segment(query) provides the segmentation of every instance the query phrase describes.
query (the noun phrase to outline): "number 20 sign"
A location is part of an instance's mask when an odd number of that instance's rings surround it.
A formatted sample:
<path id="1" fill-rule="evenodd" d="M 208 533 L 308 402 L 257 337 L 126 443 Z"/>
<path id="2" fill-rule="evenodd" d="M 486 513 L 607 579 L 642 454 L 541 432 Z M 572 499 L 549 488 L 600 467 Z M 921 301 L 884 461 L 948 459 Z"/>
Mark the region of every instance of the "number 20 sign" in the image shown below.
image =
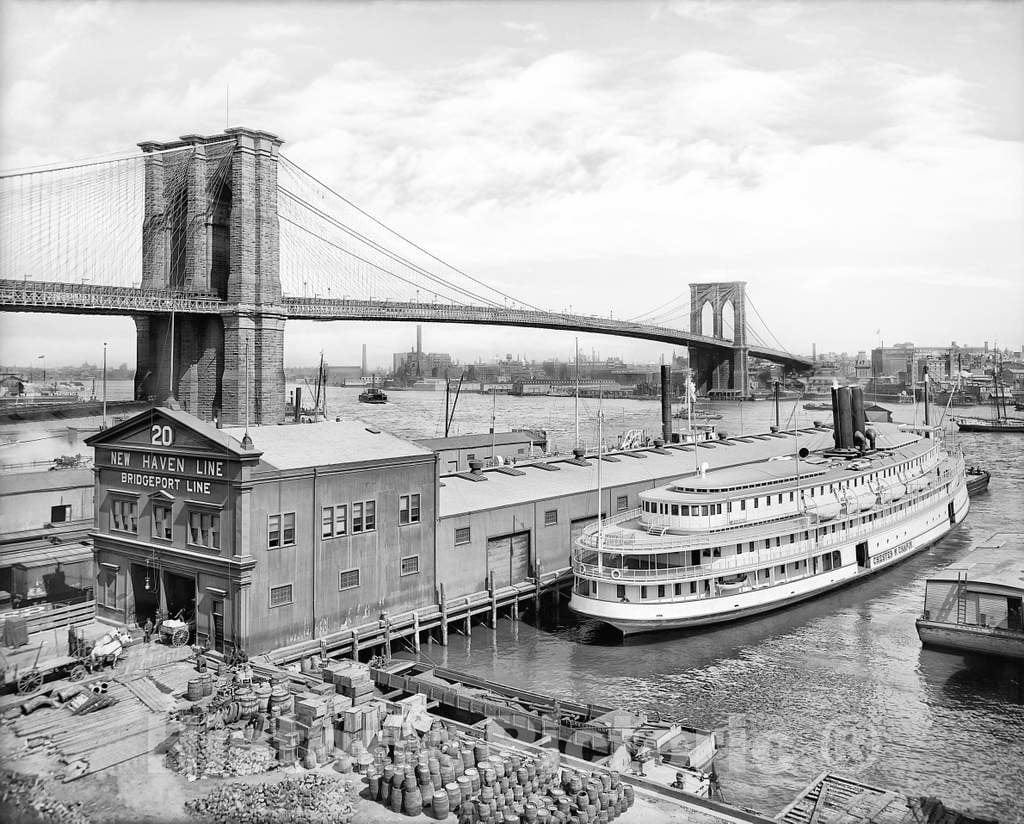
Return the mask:
<path id="1" fill-rule="evenodd" d="M 172 428 L 167 425 L 153 425 L 151 428 L 151 442 L 153 445 L 168 446 L 173 446 L 174 434 Z"/>

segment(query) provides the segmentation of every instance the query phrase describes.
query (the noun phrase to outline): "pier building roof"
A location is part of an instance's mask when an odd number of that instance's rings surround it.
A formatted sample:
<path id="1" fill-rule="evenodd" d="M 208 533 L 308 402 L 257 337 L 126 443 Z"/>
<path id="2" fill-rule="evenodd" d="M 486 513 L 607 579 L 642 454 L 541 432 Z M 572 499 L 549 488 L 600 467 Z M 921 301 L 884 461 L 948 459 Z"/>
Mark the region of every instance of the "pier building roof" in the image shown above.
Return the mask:
<path id="1" fill-rule="evenodd" d="M 262 452 L 261 463 L 275 469 L 282 470 L 353 463 L 361 463 L 399 458 L 434 456 L 432 451 L 411 441 L 390 434 L 362 421 L 352 419 L 302 424 L 252 426 L 247 429 L 255 450 Z M 225 427 L 221 431 L 240 444 L 246 431 L 245 427 Z"/>
<path id="2" fill-rule="evenodd" d="M 533 443 L 538 437 L 535 433 L 526 431 L 517 431 L 515 432 L 499 432 L 492 435 L 488 433 L 470 434 L 446 437 L 416 439 L 415 443 L 432 450 L 455 449 L 481 447 L 489 447 L 492 442 L 497 446 L 513 444 Z"/>
<path id="3" fill-rule="evenodd" d="M 830 427 L 799 429 L 799 447 L 792 432 L 751 435 L 698 444 L 696 457 L 693 445 L 674 445 L 621 452 L 606 453 L 602 466 L 602 487 L 611 488 L 640 483 L 660 485 L 685 477 L 688 486 L 696 480 L 695 466 L 705 462 L 711 465 L 705 480 L 715 486 L 721 486 L 720 473 L 727 470 L 751 483 L 751 464 L 758 464 L 758 469 L 778 464 L 779 468 L 768 470 L 793 477 L 796 464 L 792 461 L 767 462 L 769 458 L 791 456 L 800 447 L 806 447 L 811 453 L 833 447 L 833 434 Z M 442 518 L 511 505 L 524 504 L 595 491 L 597 486 L 597 457 L 589 454 L 582 462 L 568 458 L 546 462 L 548 469 L 533 463 L 517 463 L 517 474 L 509 474 L 501 468 L 483 470 L 484 484 L 468 476 L 468 472 L 441 476 L 438 516 Z M 921 439 L 917 434 L 900 431 L 895 425 L 875 424 L 878 446 L 884 449 L 902 448 Z M 815 465 L 800 463 L 809 472 L 815 470 Z M 835 469 L 836 478 L 845 477 L 843 470 Z M 734 469 L 714 469 L 715 465 Z"/>
<path id="4" fill-rule="evenodd" d="M 1024 590 L 1024 533 L 997 533 L 975 544 L 970 552 L 961 559 L 930 576 L 930 580 L 955 581 L 963 574 L 970 584 L 982 584 L 1014 588 L 1018 590 Z"/>

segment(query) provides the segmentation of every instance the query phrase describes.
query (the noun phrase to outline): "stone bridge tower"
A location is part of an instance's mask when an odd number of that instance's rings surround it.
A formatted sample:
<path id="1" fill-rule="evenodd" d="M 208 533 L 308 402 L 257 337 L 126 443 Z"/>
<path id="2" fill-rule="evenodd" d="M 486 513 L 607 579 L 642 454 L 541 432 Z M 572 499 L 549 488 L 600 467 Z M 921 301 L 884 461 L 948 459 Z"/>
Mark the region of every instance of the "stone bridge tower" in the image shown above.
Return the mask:
<path id="1" fill-rule="evenodd" d="M 283 358 L 285 316 L 280 299 L 277 193 L 277 168 L 280 139 L 271 133 L 236 127 L 212 136 L 189 135 L 168 143 L 146 142 L 139 144 L 145 154 L 145 191 L 142 289 L 213 295 L 228 303 L 222 315 L 136 315 L 137 343 L 136 398 L 160 402 L 173 394 L 184 409 L 206 420 L 218 418 L 226 424 L 279 422 L 283 417 L 285 392 Z"/>
<path id="2" fill-rule="evenodd" d="M 708 335 L 722 339 L 724 348 L 696 346 L 689 347 L 690 366 L 698 392 L 714 392 L 736 397 L 748 396 L 747 364 L 748 349 L 745 313 L 745 281 L 713 283 L 690 283 L 690 329 L 693 333 Z M 723 313 L 731 306 L 733 324 L 733 337 L 731 341 L 724 338 Z M 702 318 L 705 305 L 711 305 L 713 329 L 703 329 Z"/>

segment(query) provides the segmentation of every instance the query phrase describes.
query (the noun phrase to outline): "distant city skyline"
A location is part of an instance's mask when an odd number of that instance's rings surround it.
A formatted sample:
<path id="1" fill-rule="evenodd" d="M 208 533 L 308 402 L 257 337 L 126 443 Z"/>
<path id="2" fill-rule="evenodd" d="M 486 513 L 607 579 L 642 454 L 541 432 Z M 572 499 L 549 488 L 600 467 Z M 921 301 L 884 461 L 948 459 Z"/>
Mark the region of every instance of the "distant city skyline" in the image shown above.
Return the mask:
<path id="1" fill-rule="evenodd" d="M 548 308 L 630 318 L 685 294 L 688 281 L 745 279 L 755 305 L 785 349 L 798 353 L 868 349 L 881 340 L 938 343 L 951 339 L 1020 347 L 1024 331 L 1024 3 L 638 3 L 334 4 L 253 5 L 171 2 L 140 4 L 3 2 L 0 168 L 9 169 L 129 150 L 138 142 L 243 124 L 281 134 L 286 155 L 417 242 L 499 289 Z M 54 363 L 99 353 L 106 339 L 111 359 L 134 361 L 135 333 L 131 319 L 9 315 L 0 318 L 0 361 L 26 361 L 45 350 Z M 358 363 L 364 341 L 372 362 L 386 363 L 414 334 L 413 325 L 288 323 L 286 364 L 311 363 L 322 348 L 334 363 Z M 573 347 L 572 333 L 450 326 L 430 329 L 431 348 L 458 356 L 521 351 L 563 355 Z M 638 361 L 670 356 L 665 345 L 581 335 L 581 344 Z M 665 323 L 684 323 L 683 302 L 676 302 Z"/>

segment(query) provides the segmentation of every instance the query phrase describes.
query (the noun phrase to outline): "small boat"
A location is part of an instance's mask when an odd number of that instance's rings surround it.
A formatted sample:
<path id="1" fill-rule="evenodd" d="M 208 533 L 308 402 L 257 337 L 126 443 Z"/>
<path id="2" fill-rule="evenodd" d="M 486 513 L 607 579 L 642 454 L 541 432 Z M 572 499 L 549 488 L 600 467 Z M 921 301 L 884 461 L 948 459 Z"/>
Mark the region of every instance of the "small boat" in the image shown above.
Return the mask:
<path id="1" fill-rule="evenodd" d="M 926 580 L 923 614 L 916 622 L 917 631 L 923 645 L 954 650 L 960 652 L 974 652 L 1013 658 L 1024 659 L 1024 617 L 1022 613 L 1022 599 L 1024 592 L 1019 573 L 1024 557 L 1024 541 L 1019 533 L 997 533 L 977 543 L 967 555 Z"/>
<path id="2" fill-rule="evenodd" d="M 969 496 L 973 496 L 987 490 L 990 478 L 990 473 L 978 467 L 973 466 L 967 468 L 965 472 L 967 480 L 967 490 Z"/>
<path id="3" fill-rule="evenodd" d="M 376 388 L 375 383 L 375 376 L 372 380 L 371 387 L 359 394 L 358 399 L 360 403 L 377 404 L 383 404 L 388 402 L 388 395 L 381 390 Z"/>
<path id="4" fill-rule="evenodd" d="M 803 404 L 803 409 L 811 411 L 832 411 L 831 403 L 819 402 L 812 402 Z"/>

